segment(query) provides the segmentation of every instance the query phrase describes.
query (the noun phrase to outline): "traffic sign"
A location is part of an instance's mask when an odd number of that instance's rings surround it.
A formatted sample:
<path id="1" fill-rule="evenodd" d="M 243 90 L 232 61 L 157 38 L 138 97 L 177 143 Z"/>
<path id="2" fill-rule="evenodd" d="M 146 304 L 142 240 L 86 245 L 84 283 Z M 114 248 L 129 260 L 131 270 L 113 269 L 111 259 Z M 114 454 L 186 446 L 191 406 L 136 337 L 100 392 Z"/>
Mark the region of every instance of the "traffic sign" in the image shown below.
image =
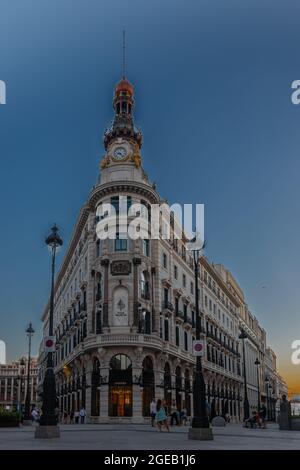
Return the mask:
<path id="1" fill-rule="evenodd" d="M 45 352 L 54 352 L 55 350 L 55 337 L 53 336 L 48 336 L 44 338 L 44 346 Z"/>
<path id="2" fill-rule="evenodd" d="M 194 340 L 193 343 L 193 355 L 196 356 L 203 356 L 204 354 L 204 341 L 202 340 Z"/>

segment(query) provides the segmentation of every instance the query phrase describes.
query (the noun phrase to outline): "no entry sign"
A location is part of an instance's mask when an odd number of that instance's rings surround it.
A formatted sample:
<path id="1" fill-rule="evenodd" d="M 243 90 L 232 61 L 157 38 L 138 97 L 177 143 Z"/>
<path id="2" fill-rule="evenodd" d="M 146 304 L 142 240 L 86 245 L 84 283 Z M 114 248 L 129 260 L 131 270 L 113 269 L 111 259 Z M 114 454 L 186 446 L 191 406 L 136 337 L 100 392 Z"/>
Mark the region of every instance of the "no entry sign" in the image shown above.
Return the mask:
<path id="1" fill-rule="evenodd" d="M 196 356 L 203 356 L 204 354 L 204 341 L 202 340 L 194 340 L 193 343 L 193 354 Z"/>
<path id="2" fill-rule="evenodd" d="M 52 336 L 47 336 L 49 337 L 45 337 L 44 342 L 44 346 L 45 352 L 54 352 L 55 350 L 55 338 Z"/>

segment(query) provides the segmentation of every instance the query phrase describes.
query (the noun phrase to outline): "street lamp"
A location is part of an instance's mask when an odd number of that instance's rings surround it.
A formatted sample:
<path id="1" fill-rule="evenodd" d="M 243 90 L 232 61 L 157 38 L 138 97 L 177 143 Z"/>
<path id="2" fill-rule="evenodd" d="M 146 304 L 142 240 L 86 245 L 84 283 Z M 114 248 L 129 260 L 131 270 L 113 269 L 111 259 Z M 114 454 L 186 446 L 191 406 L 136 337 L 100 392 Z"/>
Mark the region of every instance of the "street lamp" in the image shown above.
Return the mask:
<path id="1" fill-rule="evenodd" d="M 47 362 L 46 371 L 43 384 L 43 389 L 42 398 L 43 402 L 42 409 L 42 415 L 40 420 L 40 424 L 36 429 L 35 437 L 40 438 L 46 438 L 59 437 L 60 435 L 57 423 L 57 418 L 55 414 L 56 400 L 56 389 L 53 362 L 53 353 L 48 351 L 47 358 Z M 51 229 L 50 235 L 46 238 L 45 242 L 51 251 L 52 264 L 51 277 L 51 289 L 49 311 L 49 337 L 53 337 L 53 322 L 54 300 L 54 290 L 55 268 L 56 251 L 64 243 L 58 232 L 58 228 L 55 224 Z"/>
<path id="2" fill-rule="evenodd" d="M 30 321 L 28 328 L 27 327 L 26 332 L 28 339 L 28 352 L 27 373 L 27 385 L 25 403 L 24 419 L 23 424 L 31 424 L 32 422 L 30 412 L 31 398 L 30 377 L 31 355 L 31 343 L 32 337 L 35 331 L 32 326 L 32 324 Z"/>
<path id="3" fill-rule="evenodd" d="M 273 388 L 272 387 L 271 385 L 268 377 L 266 377 L 265 381 L 266 385 L 267 401 L 267 419 L 270 420 L 270 405 L 269 394 L 269 390 Z"/>
<path id="4" fill-rule="evenodd" d="M 243 365 L 244 385 L 244 402 L 243 406 L 244 410 L 244 421 L 249 418 L 250 413 L 249 410 L 249 404 L 247 392 L 247 387 L 246 368 L 245 348 L 245 339 L 248 337 L 243 329 L 241 329 L 241 333 L 238 337 L 242 340 L 243 348 Z"/>
<path id="5" fill-rule="evenodd" d="M 189 430 L 188 438 L 191 439 L 208 440 L 212 440 L 213 436 L 209 421 L 207 410 L 206 395 L 206 388 L 203 373 L 201 356 L 197 355 L 196 358 L 196 366 L 193 383 L 193 415 L 192 424 Z M 194 264 L 195 286 L 195 299 L 196 321 L 196 340 L 200 340 L 200 334 L 201 330 L 199 306 L 199 297 L 198 282 L 200 249 L 192 249 Z"/>
<path id="6" fill-rule="evenodd" d="M 257 381 L 258 397 L 258 413 L 260 409 L 260 394 L 259 377 L 259 365 L 261 364 L 258 358 L 257 357 L 254 363 L 257 367 Z"/>
<path id="7" fill-rule="evenodd" d="M 23 416 L 23 410 L 24 412 L 22 405 L 23 386 L 24 370 L 26 363 L 25 359 L 23 356 L 20 360 L 19 364 L 20 366 L 20 374 L 19 378 L 20 382 L 20 386 L 19 405 L 19 410 Z"/>

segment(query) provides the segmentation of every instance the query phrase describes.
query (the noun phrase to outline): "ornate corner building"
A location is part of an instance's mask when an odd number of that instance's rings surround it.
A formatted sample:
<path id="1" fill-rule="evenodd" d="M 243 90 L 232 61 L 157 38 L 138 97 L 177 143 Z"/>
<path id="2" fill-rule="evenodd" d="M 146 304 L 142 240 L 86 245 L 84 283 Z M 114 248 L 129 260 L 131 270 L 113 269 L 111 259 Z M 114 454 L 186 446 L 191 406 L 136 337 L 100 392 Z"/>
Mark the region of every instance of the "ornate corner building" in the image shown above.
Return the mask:
<path id="1" fill-rule="evenodd" d="M 129 421 L 138 423 L 149 419 L 151 398 L 164 398 L 170 408 L 174 403 L 178 409 L 186 408 L 189 416 L 193 412 L 192 382 L 195 359 L 192 353 L 192 342 L 195 336 L 195 302 L 193 261 L 183 240 L 175 239 L 172 231 L 170 239 L 131 239 L 122 237 L 122 223 L 118 227 L 116 239 L 99 240 L 96 234 L 96 225 L 108 215 L 103 208 L 109 202 L 118 213 L 122 199 L 126 200 L 127 208 L 138 202 L 144 208 L 147 220 L 151 218 L 151 205 L 162 202 L 154 184 L 150 183 L 142 165 L 141 151 L 142 134 L 133 121 L 134 87 L 124 78 L 115 87 L 113 105 L 115 114 L 113 124 L 104 134 L 105 154 L 100 163 L 100 181 L 93 189 L 79 216 L 64 260 L 56 281 L 54 323 L 56 338 L 55 368 L 58 404 L 61 411 L 70 411 L 85 406 L 89 422 Z M 201 332 L 206 344 L 206 351 L 203 364 L 211 416 L 228 413 L 236 420 L 242 419 L 242 401 L 243 379 L 241 373 L 240 314 L 244 301 L 239 287 L 226 276 L 223 266 L 211 264 L 204 256 L 200 262 L 199 278 L 201 309 Z M 44 355 L 41 345 L 39 378 L 41 384 L 44 371 Z M 44 331 L 47 337 L 49 305 L 43 313 Z"/>

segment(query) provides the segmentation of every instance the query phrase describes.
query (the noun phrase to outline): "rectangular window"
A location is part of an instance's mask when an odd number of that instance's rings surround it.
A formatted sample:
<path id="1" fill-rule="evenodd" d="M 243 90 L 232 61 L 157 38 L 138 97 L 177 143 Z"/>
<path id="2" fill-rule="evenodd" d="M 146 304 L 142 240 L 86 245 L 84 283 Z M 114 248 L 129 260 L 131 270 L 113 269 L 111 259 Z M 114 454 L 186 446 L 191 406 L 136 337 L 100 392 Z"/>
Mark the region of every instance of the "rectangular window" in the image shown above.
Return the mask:
<path id="1" fill-rule="evenodd" d="M 208 299 L 206 295 L 205 296 L 205 307 L 209 306 L 208 305 Z"/>
<path id="2" fill-rule="evenodd" d="M 111 198 L 111 205 L 114 207 L 116 214 L 119 214 L 119 196 L 114 196 L 112 197 Z"/>
<path id="3" fill-rule="evenodd" d="M 186 323 L 187 319 L 187 305 L 185 304 L 183 305 L 184 315 L 184 320 Z"/>
<path id="4" fill-rule="evenodd" d="M 163 266 L 166 270 L 167 268 L 167 256 L 164 252 L 163 254 Z"/>
<path id="5" fill-rule="evenodd" d="M 174 265 L 174 278 L 177 279 L 178 279 L 178 269 L 176 265 Z"/>
<path id="6" fill-rule="evenodd" d="M 132 198 L 131 196 L 127 196 L 127 215 L 128 213 L 130 208 L 132 204 Z"/>
<path id="7" fill-rule="evenodd" d="M 190 284 L 190 292 L 193 296 L 194 292 L 194 285 L 192 281 Z"/>
<path id="8" fill-rule="evenodd" d="M 179 346 L 180 345 L 179 334 L 179 328 L 180 327 L 176 326 L 176 346 Z"/>
<path id="9" fill-rule="evenodd" d="M 115 251 L 126 251 L 127 249 L 127 239 L 123 238 L 119 238 L 119 233 L 116 234 L 115 245 Z"/>
<path id="10" fill-rule="evenodd" d="M 169 296 L 169 290 L 166 288 L 164 288 L 164 303 L 166 308 L 168 306 Z"/>
<path id="11" fill-rule="evenodd" d="M 186 330 L 184 333 L 184 347 L 187 352 L 188 350 L 188 336 Z"/>
<path id="12" fill-rule="evenodd" d="M 165 341 L 169 341 L 169 323 L 167 319 L 165 319 L 164 322 L 164 333 L 165 333 L 164 337 Z"/>
<path id="13" fill-rule="evenodd" d="M 150 255 L 150 240 L 148 239 L 144 239 L 143 242 L 143 252 L 144 256 L 145 256 L 149 257 Z"/>
<path id="14" fill-rule="evenodd" d="M 209 309 L 211 312 L 212 308 L 212 302 L 210 298 L 209 300 Z"/>
<path id="15" fill-rule="evenodd" d="M 99 238 L 96 243 L 96 257 L 99 257 L 101 253 L 101 242 Z"/>
<path id="16" fill-rule="evenodd" d="M 186 287 L 186 276 L 187 275 L 183 274 L 182 283 L 183 281 L 183 287 Z"/>

